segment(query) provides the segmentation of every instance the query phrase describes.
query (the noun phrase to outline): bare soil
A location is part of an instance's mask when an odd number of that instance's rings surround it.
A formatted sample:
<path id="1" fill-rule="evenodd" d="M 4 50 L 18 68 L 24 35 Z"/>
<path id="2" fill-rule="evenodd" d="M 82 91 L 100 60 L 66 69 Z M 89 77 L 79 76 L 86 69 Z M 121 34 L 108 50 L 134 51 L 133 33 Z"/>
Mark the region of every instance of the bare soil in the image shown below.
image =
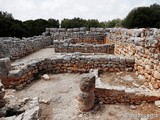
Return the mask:
<path id="1" fill-rule="evenodd" d="M 109 84 L 113 86 L 124 86 L 129 88 L 133 88 L 138 87 L 142 85 L 143 85 L 144 81 L 144 80 L 139 79 L 135 74 L 134 72 L 104 72 L 106 73 L 102 73 L 100 76 L 101 79 L 103 83 Z"/>
<path id="2" fill-rule="evenodd" d="M 13 64 L 18 62 L 25 63 L 35 59 L 43 58 L 47 58 L 52 56 L 56 57 L 57 53 L 56 55 L 54 48 L 44 48 L 46 49 L 42 49 L 33 53 L 29 54 L 29 55 L 17 60 L 13 62 Z"/>

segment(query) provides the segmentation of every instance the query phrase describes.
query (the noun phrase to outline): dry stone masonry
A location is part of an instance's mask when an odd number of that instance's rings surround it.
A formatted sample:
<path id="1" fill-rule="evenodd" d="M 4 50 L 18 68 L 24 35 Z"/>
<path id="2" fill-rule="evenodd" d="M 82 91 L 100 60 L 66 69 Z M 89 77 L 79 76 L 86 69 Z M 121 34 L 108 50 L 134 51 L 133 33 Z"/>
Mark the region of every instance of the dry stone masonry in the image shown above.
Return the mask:
<path id="1" fill-rule="evenodd" d="M 34 36 L 36 37 L 24 38 L 21 39 L 17 38 L 0 38 L 0 58 L 6 57 L 10 57 L 11 60 L 15 60 L 23 57 L 29 54 L 46 47 L 47 46 L 51 45 L 52 43 L 52 41 L 50 37 L 44 36 Z"/>
<path id="2" fill-rule="evenodd" d="M 89 111 L 90 110 L 94 107 L 95 99 L 95 92 L 94 94 L 95 88 L 95 76 L 92 74 L 84 74 L 82 77 L 81 82 L 80 80 L 80 84 L 79 88 L 80 86 L 80 91 L 81 91 L 78 96 L 77 98 L 78 102 L 78 108 L 83 112 Z"/>
<path id="3" fill-rule="evenodd" d="M 111 71 L 109 72 L 118 71 L 133 71 L 134 67 L 134 59 L 121 56 L 107 55 L 87 55 L 79 53 L 71 53 L 66 55 L 65 54 L 60 55 L 55 58 L 38 59 L 30 62 L 24 65 L 19 64 L 21 65 L 16 64 L 16 66 L 13 66 L 12 64 L 12 69 L 7 71 L 7 79 L 1 79 L 3 84 L 4 84 L 5 88 L 23 88 L 24 85 L 28 83 L 30 83 L 30 81 L 37 78 L 39 74 L 48 73 L 46 72 L 57 73 L 82 73 L 89 72 L 90 69 L 98 69 L 101 71 Z M 0 61 L 4 61 L 3 59 Z"/>
<path id="4" fill-rule="evenodd" d="M 144 28 L 138 29 L 110 28 L 102 29 L 104 28 L 91 28 L 89 32 L 84 28 L 74 28 L 70 29 L 60 28 L 46 28 L 46 31 L 40 36 L 19 39 L 17 38 L 0 38 L 0 79 L 5 88 L 16 88 L 17 90 L 22 89 L 25 85 L 29 83 L 33 80 L 39 78 L 46 73 L 51 73 L 55 74 L 60 73 L 85 73 L 80 83 L 80 89 L 81 91 L 78 97 L 78 106 L 81 111 L 88 111 L 94 107 L 95 98 L 103 103 L 109 103 L 113 104 L 118 103 L 141 104 L 143 102 L 153 102 L 156 100 L 160 100 L 160 97 L 155 95 L 151 95 L 152 91 L 160 89 L 160 30 L 155 28 L 145 29 Z M 135 89 L 131 89 L 115 86 L 105 86 L 103 85 L 97 86 L 97 82 L 99 81 L 98 75 L 91 73 L 87 73 L 92 69 L 98 69 L 99 73 L 104 72 L 135 71 L 136 75 L 139 76 L 145 80 L 144 86 L 149 88 L 151 91 L 148 93 Z M 54 48 L 56 52 L 61 52 L 59 53 L 55 53 L 57 56 L 39 59 L 36 59 L 26 63 L 17 62 L 17 64 L 12 64 L 11 61 L 16 60 L 36 51 L 47 47 Z M 4 96 L 4 92 L 0 87 L 0 107 L 3 107 L 5 105 Z M 96 81 L 96 87 L 94 86 Z"/>
<path id="5" fill-rule="evenodd" d="M 103 53 L 110 54 L 114 54 L 114 44 L 96 44 L 80 43 L 74 44 L 64 41 L 57 41 L 59 40 L 53 42 L 53 46 L 55 50 L 55 52 L 57 52 L 64 53 L 62 52 L 71 53 L 75 52 L 90 53 Z"/>
<path id="6" fill-rule="evenodd" d="M 152 88 L 157 89 L 159 89 L 160 87 L 160 30 L 155 28 L 152 28 L 150 29 L 108 29 L 107 38 L 111 43 L 115 43 L 115 54 L 122 54 L 126 56 L 133 56 L 135 59 L 135 67 L 136 75 L 139 76 L 143 76 L 146 81 L 144 84 L 152 89 Z"/>
<path id="7" fill-rule="evenodd" d="M 18 39 L 19 38 L 0 38 L 0 58 L 8 57 L 12 60 L 15 60 L 25 56 L 33 52 L 46 47 L 55 47 L 55 52 L 62 52 L 69 53 L 73 52 L 94 53 L 104 53 L 111 54 L 116 53 L 110 58 L 106 57 L 107 61 L 114 61 L 115 64 L 107 65 L 111 63 L 103 64 L 100 61 L 99 64 L 91 65 L 95 62 L 86 55 L 79 59 L 86 59 L 85 64 L 80 66 L 78 65 L 70 66 L 71 63 L 67 63 L 66 67 L 68 67 L 63 70 L 59 68 L 63 66 L 61 66 L 54 68 L 56 72 L 54 73 L 58 73 L 58 71 L 65 72 L 71 72 L 76 71 L 77 67 L 78 66 L 80 71 L 89 71 L 90 68 L 100 68 L 107 71 L 115 71 L 123 69 L 132 66 L 133 60 L 130 66 L 126 65 L 123 59 L 118 59 L 120 58 L 115 56 L 118 54 L 120 55 L 127 56 L 124 58 L 128 61 L 127 57 L 131 57 L 135 59 L 134 70 L 136 71 L 136 75 L 144 78 L 146 82 L 143 84 L 153 89 L 160 89 L 160 30 L 155 28 L 145 29 L 144 28 L 138 29 L 111 28 L 105 28 L 107 29 L 99 28 L 91 28 L 89 32 L 84 28 L 74 28 L 70 29 L 60 28 L 46 28 L 46 31 L 40 36 L 35 37 Z M 13 71 L 13 70 L 9 73 L 14 74 L 18 72 L 17 70 Z M 30 76 L 29 80 L 35 78 Z M 99 59 L 95 55 L 94 59 Z M 24 75 L 22 79 L 27 79 Z M 0 77 L 4 78 L 5 75 Z M 53 69 L 51 66 L 49 69 Z M 83 67 L 87 65 L 88 67 Z M 28 72 L 27 74 L 32 74 Z M 121 65 L 121 69 L 119 68 Z"/>
<path id="8" fill-rule="evenodd" d="M 6 102 L 4 98 L 5 92 L 3 89 L 3 85 L 1 83 L 0 86 L 0 116 L 1 118 L 4 114 L 2 107 L 3 108 L 5 106 Z"/>

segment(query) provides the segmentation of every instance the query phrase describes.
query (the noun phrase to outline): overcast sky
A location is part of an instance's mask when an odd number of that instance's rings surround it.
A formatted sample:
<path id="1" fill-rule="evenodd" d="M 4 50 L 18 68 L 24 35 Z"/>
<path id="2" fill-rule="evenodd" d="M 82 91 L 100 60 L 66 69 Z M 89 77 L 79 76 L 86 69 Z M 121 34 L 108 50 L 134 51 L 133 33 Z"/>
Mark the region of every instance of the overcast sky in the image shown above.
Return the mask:
<path id="1" fill-rule="evenodd" d="M 100 21 L 105 21 L 110 20 L 115 18 L 119 18 L 123 19 L 129 12 L 131 10 L 136 7 L 141 6 L 148 6 L 154 3 L 156 3 L 160 4 L 160 0 L 0 0 L 0 11 L 6 11 L 10 13 L 12 13 L 13 17 L 17 19 L 24 20 L 42 18 L 44 19 L 53 18 L 62 20 L 64 18 L 69 18 L 78 17 L 86 19 L 97 19 Z"/>

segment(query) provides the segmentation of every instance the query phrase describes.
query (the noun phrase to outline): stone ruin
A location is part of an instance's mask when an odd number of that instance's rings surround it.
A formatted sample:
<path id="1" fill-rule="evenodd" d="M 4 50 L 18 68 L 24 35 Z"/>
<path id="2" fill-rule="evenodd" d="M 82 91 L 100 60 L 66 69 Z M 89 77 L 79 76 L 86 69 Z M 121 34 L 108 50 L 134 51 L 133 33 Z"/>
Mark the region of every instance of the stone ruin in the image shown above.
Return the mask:
<path id="1" fill-rule="evenodd" d="M 92 69 L 97 69 L 99 73 L 106 72 L 130 71 L 134 71 L 137 76 L 141 76 L 146 82 L 142 83 L 152 91 L 160 89 L 160 30 L 155 28 L 145 29 L 144 28 L 138 29 L 110 28 L 102 29 L 104 28 L 91 28 L 89 32 L 84 28 L 75 28 L 71 29 L 59 28 L 46 28 L 46 31 L 40 36 L 34 36 L 36 37 L 17 39 L 19 38 L 0 38 L 0 76 L 1 82 L 4 86 L 5 89 L 10 88 L 14 88 L 18 90 L 23 89 L 24 86 L 29 83 L 43 73 L 51 73 L 55 74 L 62 73 L 85 73 L 80 84 L 80 88 L 81 92 L 77 98 L 79 102 L 78 106 L 81 111 L 87 111 L 93 108 L 95 99 L 97 99 L 103 103 L 122 103 L 139 104 L 143 101 L 149 102 L 153 102 L 160 99 L 160 95 L 154 95 L 147 92 L 138 91 L 138 95 L 136 90 L 117 87 L 115 86 L 106 86 L 101 83 L 100 79 L 96 73 L 96 75 L 89 71 Z M 24 65 L 23 63 L 12 64 L 11 61 L 14 61 L 26 56 L 34 52 L 47 47 L 50 48 L 54 48 L 55 52 L 59 53 L 59 57 L 53 57 L 33 60 Z"/>

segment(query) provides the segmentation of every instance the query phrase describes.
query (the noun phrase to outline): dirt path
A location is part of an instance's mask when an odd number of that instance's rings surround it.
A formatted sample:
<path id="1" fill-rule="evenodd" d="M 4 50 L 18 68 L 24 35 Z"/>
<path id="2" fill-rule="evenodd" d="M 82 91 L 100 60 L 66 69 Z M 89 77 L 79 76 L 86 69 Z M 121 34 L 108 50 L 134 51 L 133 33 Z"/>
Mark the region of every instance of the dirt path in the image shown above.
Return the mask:
<path id="1" fill-rule="evenodd" d="M 32 60 L 40 58 L 45 58 L 53 56 L 54 57 L 57 55 L 54 50 L 54 48 L 44 48 L 46 49 L 42 49 L 31 54 L 27 56 L 17 60 L 13 62 L 13 64 L 18 62 L 25 63 Z"/>

